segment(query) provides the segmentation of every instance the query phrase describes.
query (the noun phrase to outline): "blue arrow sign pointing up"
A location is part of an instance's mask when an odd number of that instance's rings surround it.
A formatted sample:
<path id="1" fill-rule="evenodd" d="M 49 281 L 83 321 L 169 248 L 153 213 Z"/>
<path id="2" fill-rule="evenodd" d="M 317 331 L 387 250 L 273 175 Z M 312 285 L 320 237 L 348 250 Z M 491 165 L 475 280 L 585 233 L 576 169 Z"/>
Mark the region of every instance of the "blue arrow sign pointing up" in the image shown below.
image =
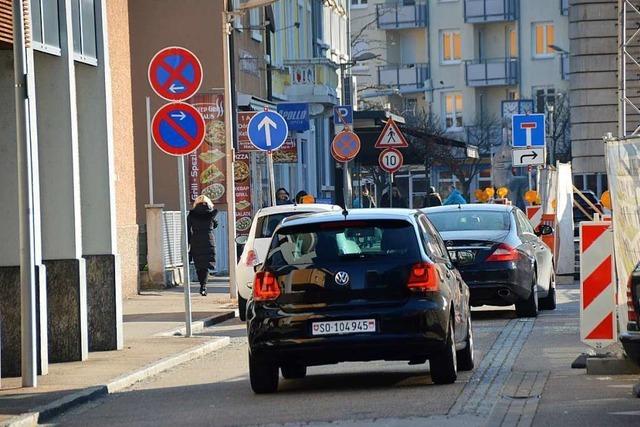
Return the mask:
<path id="1" fill-rule="evenodd" d="M 288 126 L 284 118 L 278 113 L 270 111 L 262 111 L 254 115 L 251 119 L 248 125 L 248 129 L 247 133 L 251 143 L 257 148 L 264 151 L 273 151 L 279 149 L 284 143 L 288 136 Z"/>

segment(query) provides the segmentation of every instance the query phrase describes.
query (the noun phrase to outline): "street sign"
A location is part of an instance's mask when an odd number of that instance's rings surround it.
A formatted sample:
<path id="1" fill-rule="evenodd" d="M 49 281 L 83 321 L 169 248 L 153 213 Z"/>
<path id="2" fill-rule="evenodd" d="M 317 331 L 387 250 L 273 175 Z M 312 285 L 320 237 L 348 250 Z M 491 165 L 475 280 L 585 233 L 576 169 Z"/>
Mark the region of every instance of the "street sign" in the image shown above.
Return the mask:
<path id="1" fill-rule="evenodd" d="M 353 125 L 353 105 L 344 105 L 342 106 L 338 106 L 334 107 L 334 125 Z"/>
<path id="2" fill-rule="evenodd" d="M 279 103 L 277 107 L 278 114 L 284 117 L 290 131 L 299 131 L 303 132 L 309 130 L 310 127 L 309 122 L 309 103 Z"/>
<path id="3" fill-rule="evenodd" d="M 198 58 L 190 51 L 181 47 L 168 47 L 159 51 L 152 59 L 148 68 L 148 78 L 151 86 L 158 96 L 169 101 L 183 101 L 193 96 L 199 89 L 202 83 L 203 75 L 202 66 Z"/>
<path id="4" fill-rule="evenodd" d="M 379 137 L 374 147 L 383 149 L 393 147 L 400 147 L 404 148 L 409 146 L 404 136 L 399 129 L 397 125 L 393 119 L 389 118 L 387 122 L 385 127 Z"/>
<path id="5" fill-rule="evenodd" d="M 354 133 L 350 131 L 342 131 L 335 136 L 332 142 L 332 153 L 336 159 L 336 160 L 344 162 L 351 160 L 356 157 L 360 150 L 361 144 L 359 137 Z"/>
<path id="6" fill-rule="evenodd" d="M 392 174 L 398 171 L 402 167 L 403 163 L 403 156 L 401 152 L 394 148 L 386 148 L 379 156 L 379 164 L 381 168 L 387 172 Z"/>
<path id="7" fill-rule="evenodd" d="M 545 162 L 545 148 L 529 148 L 527 149 L 514 149 L 512 153 L 513 157 L 513 161 L 512 164 L 514 167 L 518 167 L 530 165 L 543 165 Z"/>
<path id="8" fill-rule="evenodd" d="M 545 124 L 545 114 L 516 114 L 512 116 L 512 143 L 513 147 L 545 147 L 545 135 L 546 131 Z"/>
<path id="9" fill-rule="evenodd" d="M 169 103 L 158 110 L 154 116 L 152 122 L 152 132 L 153 138 L 157 146 L 164 152 L 173 156 L 181 156 L 186 155 L 198 149 L 204 140 L 205 132 L 205 122 L 202 116 L 193 106 L 183 103 Z"/>
<path id="10" fill-rule="evenodd" d="M 260 150 L 265 151 L 272 151 L 276 150 L 282 146 L 288 137 L 288 125 L 284 118 L 276 112 L 270 111 L 262 111 L 255 114 L 249 122 L 247 132 L 251 143 Z"/>

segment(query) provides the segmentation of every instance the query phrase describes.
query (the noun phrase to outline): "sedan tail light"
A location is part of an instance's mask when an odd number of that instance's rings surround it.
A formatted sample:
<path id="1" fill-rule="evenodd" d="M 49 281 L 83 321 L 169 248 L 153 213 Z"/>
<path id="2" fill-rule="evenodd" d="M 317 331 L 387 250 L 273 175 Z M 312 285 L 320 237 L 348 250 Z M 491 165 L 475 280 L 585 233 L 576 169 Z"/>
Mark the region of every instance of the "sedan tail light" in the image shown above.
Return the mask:
<path id="1" fill-rule="evenodd" d="M 514 248 L 502 242 L 486 260 L 488 262 L 495 262 L 516 261 L 520 259 L 520 253 Z"/>
<path id="2" fill-rule="evenodd" d="M 439 291 L 440 287 L 440 282 L 437 270 L 435 264 L 423 262 L 422 263 L 418 263 L 412 266 L 407 286 L 410 290 L 418 292 L 432 292 Z"/>
<path id="3" fill-rule="evenodd" d="M 272 273 L 262 271 L 264 272 L 258 272 L 255 277 L 253 287 L 253 296 L 255 301 L 272 301 L 276 299 L 280 296 L 281 292 L 276 276 Z"/>

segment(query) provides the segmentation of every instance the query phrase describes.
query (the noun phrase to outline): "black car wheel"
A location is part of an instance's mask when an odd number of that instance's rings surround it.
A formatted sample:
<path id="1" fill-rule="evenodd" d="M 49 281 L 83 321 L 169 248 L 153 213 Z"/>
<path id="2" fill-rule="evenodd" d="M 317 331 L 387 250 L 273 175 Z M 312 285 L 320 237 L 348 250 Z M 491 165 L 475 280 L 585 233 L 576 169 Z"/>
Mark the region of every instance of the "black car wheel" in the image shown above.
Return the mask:
<path id="1" fill-rule="evenodd" d="M 241 321 L 246 321 L 247 300 L 238 294 L 238 305 L 239 317 Z"/>
<path id="2" fill-rule="evenodd" d="M 471 371 L 474 367 L 474 346 L 472 328 L 470 315 L 467 321 L 467 330 L 466 347 L 463 349 L 457 352 L 457 366 L 459 371 Z"/>
<path id="3" fill-rule="evenodd" d="M 450 384 L 455 382 L 457 378 L 457 354 L 455 346 L 454 323 L 453 316 L 449 322 L 449 331 L 448 333 L 445 347 L 442 353 L 430 358 L 430 371 L 433 383 L 436 384 Z"/>
<path id="4" fill-rule="evenodd" d="M 537 317 L 538 307 L 537 287 L 537 283 L 536 276 L 534 275 L 531 287 L 532 291 L 530 292 L 530 296 L 525 300 L 516 302 L 515 306 L 516 308 L 516 313 L 518 317 Z"/>
<path id="5" fill-rule="evenodd" d="M 286 365 L 281 367 L 282 376 L 286 379 L 296 379 L 305 378 L 307 371 L 307 367 L 303 365 L 298 365 L 292 364 L 290 365 Z"/>
<path id="6" fill-rule="evenodd" d="M 542 310 L 556 310 L 556 289 L 553 271 L 552 273 L 549 285 L 549 291 L 547 296 L 539 300 L 539 308 Z"/>
<path id="7" fill-rule="evenodd" d="M 249 354 L 249 367 L 250 381 L 252 389 L 256 394 L 272 393 L 277 391 L 279 378 L 277 365 L 266 361 L 261 360 Z"/>

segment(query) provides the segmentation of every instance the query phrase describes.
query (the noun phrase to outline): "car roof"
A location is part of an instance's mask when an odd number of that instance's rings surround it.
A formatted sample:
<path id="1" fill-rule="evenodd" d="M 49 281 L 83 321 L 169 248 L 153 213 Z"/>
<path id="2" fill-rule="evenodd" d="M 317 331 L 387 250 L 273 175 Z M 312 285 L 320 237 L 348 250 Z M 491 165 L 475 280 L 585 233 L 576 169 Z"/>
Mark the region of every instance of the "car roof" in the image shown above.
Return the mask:
<path id="1" fill-rule="evenodd" d="M 328 212 L 312 213 L 285 218 L 281 223 L 281 227 L 287 226 L 291 226 L 347 220 L 383 220 L 387 219 L 394 220 L 407 220 L 417 213 L 418 210 L 404 209 L 374 208 L 372 209 L 354 209 L 348 210 L 346 217 L 343 213 L 342 208 L 339 213 L 334 211 Z"/>
<path id="2" fill-rule="evenodd" d="M 321 204 L 288 204 L 284 205 L 281 205 L 262 208 L 257 212 L 256 217 L 278 214 L 296 212 L 315 212 L 340 211 L 343 209 L 337 205 Z"/>
<path id="3" fill-rule="evenodd" d="M 494 204 L 488 204 L 470 203 L 472 204 L 448 205 L 435 207 L 425 208 L 420 211 L 428 214 L 429 213 L 446 212 L 456 210 L 463 210 L 486 211 L 497 211 L 510 212 L 516 207 L 512 205 Z"/>

